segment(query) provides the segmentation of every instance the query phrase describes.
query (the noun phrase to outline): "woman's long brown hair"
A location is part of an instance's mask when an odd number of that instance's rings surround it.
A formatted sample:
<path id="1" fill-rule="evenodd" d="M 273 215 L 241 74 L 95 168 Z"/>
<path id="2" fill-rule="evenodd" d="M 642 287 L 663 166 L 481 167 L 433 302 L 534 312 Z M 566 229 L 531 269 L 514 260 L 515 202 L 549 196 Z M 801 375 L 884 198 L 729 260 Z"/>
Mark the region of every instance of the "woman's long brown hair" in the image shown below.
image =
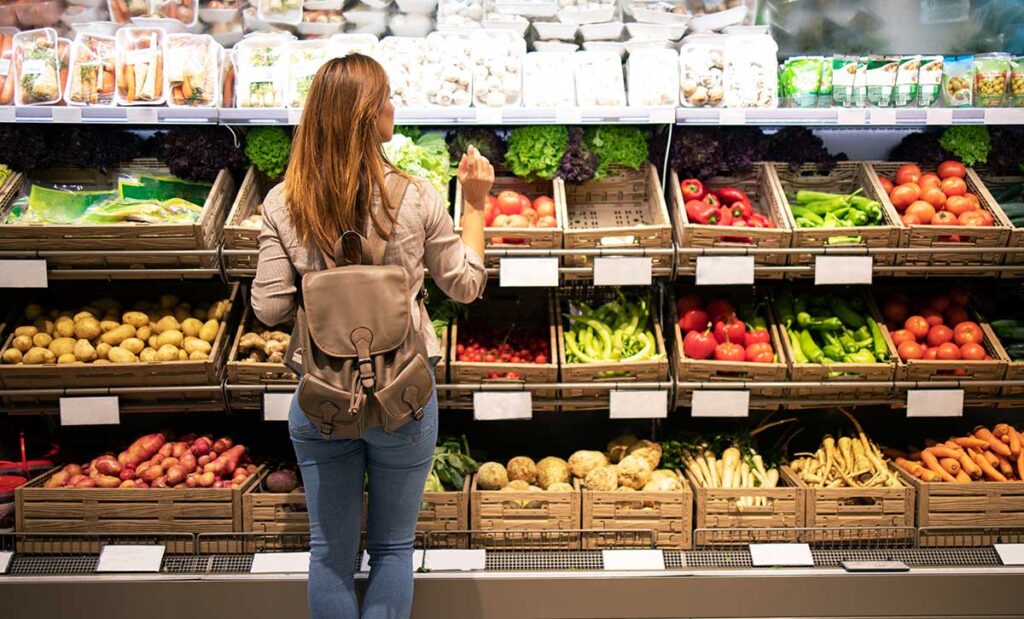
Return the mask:
<path id="1" fill-rule="evenodd" d="M 314 244 L 328 256 L 333 256 L 335 243 L 346 230 L 365 233 L 368 218 L 378 233 L 383 233 L 379 217 L 370 207 L 374 196 L 379 196 L 382 202 L 381 216 L 392 218 L 384 185 L 385 173 L 393 169 L 385 157 L 377 126 L 378 111 L 390 95 L 388 78 L 383 68 L 374 60 L 364 55 L 354 54 L 327 61 L 316 73 L 310 87 L 301 121 L 294 133 L 290 159 L 284 181 L 285 195 L 292 221 L 301 239 L 308 245 Z"/>

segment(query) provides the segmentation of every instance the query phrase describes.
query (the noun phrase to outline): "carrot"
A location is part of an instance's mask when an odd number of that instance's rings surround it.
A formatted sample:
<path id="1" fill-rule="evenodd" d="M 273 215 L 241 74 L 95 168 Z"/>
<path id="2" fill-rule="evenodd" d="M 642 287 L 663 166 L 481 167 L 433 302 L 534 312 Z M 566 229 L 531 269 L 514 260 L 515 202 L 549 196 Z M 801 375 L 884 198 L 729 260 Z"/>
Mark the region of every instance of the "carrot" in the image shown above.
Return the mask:
<path id="1" fill-rule="evenodd" d="M 960 437 L 958 438 L 953 438 L 952 441 L 961 447 L 968 448 L 968 447 L 977 449 L 982 448 L 987 448 L 990 444 L 986 441 L 973 437 Z"/>
<path id="2" fill-rule="evenodd" d="M 999 460 L 998 456 L 994 454 L 990 451 L 984 451 L 980 453 L 989 463 L 991 465 L 994 467 L 999 467 Z"/>
<path id="3" fill-rule="evenodd" d="M 947 472 L 954 477 L 962 471 L 958 460 L 951 458 L 942 458 L 938 460 L 941 467 Z"/>
<path id="4" fill-rule="evenodd" d="M 901 457 L 898 457 L 894 459 L 897 465 L 908 473 L 916 477 L 921 477 L 921 474 L 924 469 L 920 464 Z"/>
<path id="5" fill-rule="evenodd" d="M 1004 482 L 1008 480 L 998 471 L 997 471 L 987 459 L 979 454 L 973 456 L 975 462 L 981 469 L 986 478 L 992 481 L 1000 481 Z"/>
<path id="6" fill-rule="evenodd" d="M 102 81 L 101 92 L 106 96 L 112 96 L 114 92 L 115 88 L 114 84 L 115 78 L 113 70 L 106 67 L 104 67 L 102 73 Z"/>
<path id="7" fill-rule="evenodd" d="M 158 99 L 162 96 L 163 78 L 163 59 L 161 54 L 157 52 L 153 62 L 154 62 L 156 74 L 155 73 L 154 99 Z"/>
<path id="8" fill-rule="evenodd" d="M 1021 438 L 1018 432 L 1013 427 L 1009 427 L 1008 433 L 1009 437 L 1009 445 L 1012 457 L 1017 458 L 1022 453 L 1021 444 Z"/>
<path id="9" fill-rule="evenodd" d="M 1009 446 L 1005 444 L 992 434 L 993 433 L 983 426 L 977 426 L 974 432 L 975 437 L 988 442 L 988 447 L 995 453 L 1009 457 L 1011 454 Z"/>
<path id="10" fill-rule="evenodd" d="M 936 457 L 932 453 L 927 450 L 921 452 L 922 461 L 927 468 L 933 472 L 939 475 L 939 477 L 948 482 L 955 482 L 955 478 L 940 465 Z"/>
<path id="11" fill-rule="evenodd" d="M 127 73 L 127 87 L 126 101 L 129 102 L 134 101 L 136 94 L 136 89 L 134 65 L 126 65 Z"/>
<path id="12" fill-rule="evenodd" d="M 234 107 L 234 80 L 235 77 L 233 65 L 226 70 L 223 85 L 222 105 L 225 107 Z"/>
<path id="13" fill-rule="evenodd" d="M 1013 477 L 1014 473 L 1014 468 L 1009 459 L 1008 459 L 999 455 L 998 460 L 998 467 L 1000 471 L 1003 475 L 1009 479 Z"/>
<path id="14" fill-rule="evenodd" d="M 116 8 L 119 17 L 117 21 L 122 24 L 128 22 L 130 15 L 126 0 L 116 0 L 113 4 Z"/>
<path id="15" fill-rule="evenodd" d="M 958 452 L 942 445 L 936 445 L 925 449 L 939 458 L 950 458 L 954 459 L 958 458 L 959 454 Z"/>
<path id="16" fill-rule="evenodd" d="M 957 473 L 955 477 L 958 483 L 972 483 L 972 478 L 962 470 Z"/>
<path id="17" fill-rule="evenodd" d="M 939 475 L 932 471 L 923 467 L 922 468 L 922 473 L 920 479 L 925 482 L 937 482 L 942 480 Z"/>
<path id="18" fill-rule="evenodd" d="M 187 75 L 184 76 L 180 86 L 181 92 L 184 99 L 191 99 L 193 95 L 193 90 L 190 79 Z"/>
<path id="19" fill-rule="evenodd" d="M 973 479 L 980 479 L 982 476 L 982 470 L 977 466 L 972 458 L 968 454 L 961 452 L 958 458 L 962 471 L 963 471 Z"/>
<path id="20" fill-rule="evenodd" d="M 1017 466 L 1017 473 L 1020 480 L 1024 481 L 1024 450 L 1018 457 L 1016 462 Z"/>

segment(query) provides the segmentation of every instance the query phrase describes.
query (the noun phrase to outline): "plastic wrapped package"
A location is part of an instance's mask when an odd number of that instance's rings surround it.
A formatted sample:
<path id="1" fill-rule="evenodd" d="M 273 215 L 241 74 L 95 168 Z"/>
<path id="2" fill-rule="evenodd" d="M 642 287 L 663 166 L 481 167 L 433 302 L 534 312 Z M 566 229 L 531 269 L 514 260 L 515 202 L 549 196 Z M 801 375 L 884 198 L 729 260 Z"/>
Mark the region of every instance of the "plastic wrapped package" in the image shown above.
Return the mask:
<path id="1" fill-rule="evenodd" d="M 929 56 L 922 56 L 918 80 L 918 98 L 917 103 L 919 107 L 929 107 L 939 100 L 942 92 L 942 86 L 944 67 L 944 57 L 940 55 L 933 55 Z"/>
<path id="2" fill-rule="evenodd" d="M 385 10 L 373 9 L 362 5 L 358 5 L 350 10 L 343 11 L 343 15 L 348 23 L 347 28 L 347 32 L 355 34 L 368 34 L 378 37 L 382 36 L 388 29 L 388 14 Z"/>
<path id="3" fill-rule="evenodd" d="M 555 21 L 533 21 L 532 26 L 538 40 L 551 40 L 574 41 L 579 27 L 575 24 L 565 24 Z"/>
<path id="4" fill-rule="evenodd" d="M 585 24 L 601 23 L 612 21 L 620 13 L 616 0 L 558 0 L 558 19 L 564 23 Z"/>
<path id="5" fill-rule="evenodd" d="M 619 41 L 585 41 L 582 45 L 582 49 L 585 51 L 610 52 L 619 56 L 620 60 L 624 60 L 627 53 L 626 43 Z"/>
<path id="6" fill-rule="evenodd" d="M 198 19 L 198 12 L 196 8 L 197 0 L 154 0 L 154 11 L 157 16 L 176 20 L 187 25 L 193 25 L 197 23 Z"/>
<path id="7" fill-rule="evenodd" d="M 900 58 L 897 71 L 892 101 L 894 106 L 903 107 L 913 104 L 918 98 L 921 58 L 917 55 L 908 55 Z"/>
<path id="8" fill-rule="evenodd" d="M 427 40 L 419 38 L 387 37 L 379 41 L 377 58 L 385 69 L 390 80 L 393 104 L 397 107 L 427 107 L 428 101 L 426 75 L 425 67 L 427 63 Z"/>
<path id="9" fill-rule="evenodd" d="M 238 3 L 231 0 L 210 0 L 200 5 L 198 16 L 201 21 L 206 24 L 229 23 L 237 21 L 241 19 L 241 8 Z"/>
<path id="10" fill-rule="evenodd" d="M 236 51 L 233 49 L 229 50 L 221 48 L 221 101 L 220 106 L 224 108 L 233 108 L 236 104 L 236 99 L 235 95 L 236 91 Z"/>
<path id="11" fill-rule="evenodd" d="M 523 60 L 523 102 L 526 107 L 564 108 L 576 106 L 573 63 L 573 54 L 540 51 L 527 53 Z"/>
<path id="12" fill-rule="evenodd" d="M 526 44 L 524 39 L 507 32 L 485 32 L 475 33 L 471 36 L 473 72 L 473 104 L 478 107 L 514 107 L 520 105 L 522 88 L 522 64 L 526 51 Z"/>
<path id="13" fill-rule="evenodd" d="M 244 34 L 243 25 L 239 14 L 239 18 L 233 21 L 213 23 L 208 26 L 207 31 L 220 45 L 228 48 L 232 47 L 243 38 Z"/>
<path id="14" fill-rule="evenodd" d="M 623 22 L 619 21 L 601 23 L 587 24 L 579 26 L 579 31 L 582 38 L 585 42 L 594 41 L 616 41 L 621 38 L 624 28 Z"/>
<path id="15" fill-rule="evenodd" d="M 514 34 L 520 37 L 524 37 L 529 29 L 531 24 L 530 20 L 521 15 L 507 14 L 491 11 L 486 14 L 482 25 L 484 29 L 495 30 L 503 30 Z"/>
<path id="16" fill-rule="evenodd" d="M 311 40 L 313 41 L 294 41 L 289 44 L 287 52 L 288 72 L 288 81 L 286 102 L 289 107 L 298 108 L 303 107 L 311 84 L 316 73 L 328 58 L 328 52 L 329 46 L 326 41 Z"/>
<path id="17" fill-rule="evenodd" d="M 56 31 L 52 27 L 19 32 L 13 36 L 14 60 L 16 69 L 15 98 L 16 105 L 45 105 L 59 102 L 62 96 L 59 71 L 60 64 L 57 47 L 58 39 Z"/>
<path id="18" fill-rule="evenodd" d="M 303 7 L 303 0 L 256 0 L 256 14 L 259 19 L 266 22 L 293 25 L 297 25 L 302 21 Z"/>
<path id="19" fill-rule="evenodd" d="M 13 37 L 18 34 L 18 29 L 11 27 L 1 27 L 0 32 L 0 105 L 10 105 L 14 103 L 16 75 L 14 57 Z"/>
<path id="20" fill-rule="evenodd" d="M 782 67 L 779 77 L 779 94 L 785 105 L 795 107 L 817 107 L 821 84 L 822 67 L 825 61 L 819 56 L 787 58 Z"/>
<path id="21" fill-rule="evenodd" d="M 128 24 L 133 18 L 150 16 L 153 12 L 153 8 L 150 0 L 108 0 L 108 10 L 113 21 L 119 24 Z"/>
<path id="22" fill-rule="evenodd" d="M 428 102 L 432 105 L 446 107 L 450 106 L 467 107 L 472 103 L 472 47 L 467 36 L 434 32 L 427 37 L 426 61 L 424 71 L 426 81 L 423 85 L 428 95 Z"/>
<path id="23" fill-rule="evenodd" d="M 328 42 L 328 57 L 343 57 L 352 53 L 357 53 L 371 57 L 376 58 L 377 54 L 378 40 L 375 36 L 366 34 L 354 34 L 340 33 L 331 36 Z"/>
<path id="24" fill-rule="evenodd" d="M 292 37 L 279 34 L 259 34 L 248 36 L 236 45 L 237 107 L 244 108 L 285 108 L 285 93 L 288 77 L 287 50 Z"/>
<path id="25" fill-rule="evenodd" d="M 550 40 L 546 41 L 534 41 L 533 46 L 534 50 L 538 52 L 559 53 L 573 53 L 579 50 L 580 46 L 572 42 Z"/>
<path id="26" fill-rule="evenodd" d="M 424 37 L 434 31 L 434 21 L 431 16 L 420 14 L 414 14 L 398 13 L 391 16 L 389 27 L 394 36 Z"/>
<path id="27" fill-rule="evenodd" d="M 63 0 L 36 0 L 28 1 L 22 0 L 15 3 L 14 6 L 18 21 L 22 28 L 54 27 L 59 22 L 65 7 Z"/>
<path id="28" fill-rule="evenodd" d="M 220 62 L 221 48 L 210 35 L 172 34 L 167 36 L 165 59 L 165 69 L 170 107 L 214 107 L 218 105 L 219 95 Z"/>
<path id="29" fill-rule="evenodd" d="M 121 28 L 116 35 L 116 81 L 117 85 L 116 102 L 120 105 L 141 105 L 162 104 L 166 99 L 163 74 L 164 68 L 165 32 L 159 29 L 143 28 Z"/>
<path id="30" fill-rule="evenodd" d="M 778 79 L 777 45 L 770 36 L 729 36 L 725 56 L 724 84 L 725 88 L 724 103 L 726 107 L 741 108 L 770 108 L 777 107 Z"/>
<path id="31" fill-rule="evenodd" d="M 679 54 L 679 68 L 680 100 L 683 107 L 718 107 L 723 104 L 725 92 L 724 78 L 726 45 L 728 38 L 721 35 L 692 35 L 684 38 Z"/>
<path id="32" fill-rule="evenodd" d="M 685 24 L 657 24 L 647 23 L 631 22 L 625 24 L 625 28 L 631 40 L 638 41 L 677 41 L 682 38 L 685 33 L 687 28 Z"/>
<path id="33" fill-rule="evenodd" d="M 61 22 L 69 27 L 77 24 L 101 21 L 105 21 L 110 17 L 104 5 L 98 6 L 85 6 L 72 4 L 68 6 L 61 16 Z"/>
<path id="34" fill-rule="evenodd" d="M 678 54 L 673 50 L 665 49 L 663 50 L 644 50 L 630 55 L 627 66 L 629 105 L 645 107 L 652 106 L 677 106 L 679 98 L 679 74 L 677 70 Z"/>
<path id="35" fill-rule="evenodd" d="M 626 100 L 621 58 L 613 52 L 604 52 L 582 51 L 573 55 L 577 103 L 581 106 L 626 106 Z"/>
<path id="36" fill-rule="evenodd" d="M 1010 69 L 1009 98 L 1008 105 L 1015 107 L 1019 107 L 1024 105 L 1024 56 L 1018 56 L 1011 58 Z"/>
<path id="37" fill-rule="evenodd" d="M 437 26 L 440 31 L 457 31 L 478 28 L 482 27 L 482 22 L 485 15 L 484 0 L 439 0 L 437 15 Z"/>
<path id="38" fill-rule="evenodd" d="M 1005 105 L 1005 96 L 1010 73 L 1010 55 L 1005 53 L 976 54 L 974 61 L 974 101 L 976 106 L 983 107 L 999 107 Z"/>
<path id="39" fill-rule="evenodd" d="M 690 25 L 692 32 L 717 32 L 734 25 L 748 25 L 753 23 L 756 0 L 687 0 L 687 6 L 694 17 Z"/>
<path id="40" fill-rule="evenodd" d="M 61 96 L 63 100 L 63 95 L 67 90 L 67 86 L 69 73 L 70 57 L 70 53 L 73 41 L 62 37 L 58 39 L 58 71 Z"/>
<path id="41" fill-rule="evenodd" d="M 297 32 L 307 38 L 326 38 L 341 31 L 345 27 L 346 20 L 340 10 L 311 10 L 307 7 L 303 11 L 302 20 L 296 27 Z"/>
<path id="42" fill-rule="evenodd" d="M 624 13 L 640 23 L 686 25 L 691 19 L 691 15 L 684 2 L 677 0 L 627 0 L 623 6 Z"/>
<path id="43" fill-rule="evenodd" d="M 899 56 L 870 56 L 867 61 L 865 76 L 867 102 L 876 107 L 891 107 L 900 60 Z"/>
<path id="44" fill-rule="evenodd" d="M 947 107 L 971 107 L 973 102 L 974 64 L 974 55 L 965 55 L 963 56 L 948 56 L 944 58 L 943 79 L 942 83 L 945 103 Z"/>

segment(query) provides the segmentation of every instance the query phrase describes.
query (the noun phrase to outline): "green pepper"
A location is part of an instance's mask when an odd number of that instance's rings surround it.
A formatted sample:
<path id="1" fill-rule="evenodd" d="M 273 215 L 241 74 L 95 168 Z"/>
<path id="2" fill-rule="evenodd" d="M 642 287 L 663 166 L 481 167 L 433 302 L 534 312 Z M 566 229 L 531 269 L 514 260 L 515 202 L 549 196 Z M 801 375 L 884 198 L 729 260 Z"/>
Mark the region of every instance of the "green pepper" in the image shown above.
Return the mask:
<path id="1" fill-rule="evenodd" d="M 852 206 L 863 213 L 872 221 L 881 221 L 882 216 L 881 203 L 861 196 L 854 196 L 849 200 Z"/>
<path id="2" fill-rule="evenodd" d="M 858 351 L 845 355 L 843 361 L 847 363 L 870 364 L 876 363 L 876 358 L 870 351 L 864 350 L 858 350 Z"/>
<path id="3" fill-rule="evenodd" d="M 833 297 L 831 301 L 830 308 L 833 314 L 852 329 L 858 329 L 866 325 L 864 318 L 851 308 L 841 299 Z"/>
<path id="4" fill-rule="evenodd" d="M 871 316 L 867 316 L 867 325 L 871 333 L 873 346 L 874 357 L 880 362 L 887 362 L 889 359 L 889 350 L 886 342 L 879 325 Z"/>
<path id="5" fill-rule="evenodd" d="M 808 357 L 804 354 L 799 336 L 794 330 L 788 330 L 788 336 L 793 354 L 795 364 L 805 364 L 809 362 Z"/>
<path id="6" fill-rule="evenodd" d="M 822 347 L 822 351 L 827 358 L 840 363 L 845 353 L 843 345 L 839 338 L 835 334 L 827 332 L 822 332 L 822 337 L 825 342 L 825 346 Z"/>
<path id="7" fill-rule="evenodd" d="M 578 346 L 575 335 L 572 331 L 568 331 L 564 335 L 566 346 L 569 350 L 570 354 L 580 361 L 582 363 L 597 363 L 600 361 L 583 353 Z"/>
<path id="8" fill-rule="evenodd" d="M 621 360 L 623 362 L 629 362 L 643 360 L 647 359 L 654 351 L 654 345 L 653 338 L 648 337 L 646 333 L 641 332 L 637 337 L 643 342 L 643 346 L 641 350 L 633 355 Z"/>
<path id="9" fill-rule="evenodd" d="M 819 226 L 823 225 L 824 222 L 820 216 L 812 211 L 806 208 L 798 206 L 792 206 L 791 211 L 795 217 L 805 219 Z"/>
<path id="10" fill-rule="evenodd" d="M 866 323 L 865 324 L 852 333 L 856 340 L 864 340 L 866 339 L 871 340 L 872 336 L 868 327 Z"/>
<path id="11" fill-rule="evenodd" d="M 861 243 L 861 236 L 834 236 L 828 238 L 827 242 L 832 245 L 847 244 L 857 244 Z"/>
<path id="12" fill-rule="evenodd" d="M 855 352 L 858 348 L 857 343 L 850 331 L 845 331 L 839 336 L 839 340 L 842 344 L 843 349 L 847 353 Z"/>
<path id="13" fill-rule="evenodd" d="M 809 331 L 806 330 L 799 333 L 799 341 L 800 347 L 810 363 L 821 363 L 825 355 L 815 342 Z"/>
<path id="14" fill-rule="evenodd" d="M 800 207 L 818 215 L 823 216 L 830 212 L 834 212 L 849 207 L 849 202 L 842 198 L 837 198 L 829 200 L 813 202 L 799 205 Z"/>
<path id="15" fill-rule="evenodd" d="M 869 217 L 865 212 L 855 209 L 850 209 L 847 215 L 847 219 L 852 226 L 867 226 L 870 221 Z"/>

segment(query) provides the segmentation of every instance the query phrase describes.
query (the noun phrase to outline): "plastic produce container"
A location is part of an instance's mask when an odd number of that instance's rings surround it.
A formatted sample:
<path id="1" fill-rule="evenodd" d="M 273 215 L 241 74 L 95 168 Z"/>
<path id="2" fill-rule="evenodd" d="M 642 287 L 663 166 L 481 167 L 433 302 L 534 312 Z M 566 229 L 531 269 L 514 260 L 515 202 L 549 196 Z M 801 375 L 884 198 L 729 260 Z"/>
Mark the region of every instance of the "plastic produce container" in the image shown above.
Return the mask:
<path id="1" fill-rule="evenodd" d="M 572 107 L 576 105 L 573 55 L 560 52 L 549 52 L 539 51 L 525 54 L 523 65 L 523 102 L 526 107 Z"/>
<path id="2" fill-rule="evenodd" d="M 606 52 L 616 53 L 620 58 L 620 60 L 624 59 L 627 53 L 627 49 L 625 43 L 617 41 L 589 41 L 582 44 L 583 51 Z"/>
<path id="3" fill-rule="evenodd" d="M 309 41 L 293 41 L 289 43 L 286 54 L 287 58 L 288 76 L 286 95 L 286 103 L 288 107 L 299 108 L 303 107 L 307 96 L 309 88 L 316 73 L 328 58 L 328 42 L 323 40 L 311 40 Z"/>
<path id="4" fill-rule="evenodd" d="M 643 1 L 633 0 L 623 3 L 624 13 L 638 22 L 653 24 L 672 24 L 684 26 L 691 21 L 692 16 L 683 2 L 666 0 Z"/>
<path id="5" fill-rule="evenodd" d="M 116 100 L 119 105 L 158 105 L 166 102 L 166 92 L 164 80 L 158 76 L 163 75 L 166 33 L 162 29 L 140 28 L 121 28 L 116 35 L 117 58 L 116 69 L 117 85 Z"/>
<path id="6" fill-rule="evenodd" d="M 526 54 L 526 44 L 524 39 L 507 32 L 479 32 L 471 36 L 473 76 L 473 105 L 479 107 L 515 107 L 520 105 L 522 98 L 522 67 L 523 59 Z"/>
<path id="7" fill-rule="evenodd" d="M 14 57 L 13 38 L 18 32 L 17 28 L 0 27 L 0 35 L 5 39 L 4 44 L 0 50 L 0 105 L 10 105 L 14 103 L 14 85 L 17 79 L 15 68 Z"/>
<path id="8" fill-rule="evenodd" d="M 639 51 L 630 55 L 627 66 L 629 102 L 629 106 L 674 106 L 678 105 L 679 89 L 679 74 L 677 70 L 678 55 L 673 49 Z"/>
<path id="9" fill-rule="evenodd" d="M 470 29 L 480 28 L 485 12 L 483 0 L 439 0 L 437 15 L 437 26 L 440 31 L 462 31 Z"/>
<path id="10" fill-rule="evenodd" d="M 395 36 L 423 37 L 426 36 L 435 30 L 434 21 L 431 17 L 420 14 L 409 14 L 399 13 L 391 16 L 389 28 Z"/>
<path id="11" fill-rule="evenodd" d="M 770 36 L 729 36 L 725 56 L 724 84 L 725 88 L 724 102 L 726 107 L 741 108 L 772 108 L 777 107 L 778 78 L 777 45 Z"/>
<path id="12" fill-rule="evenodd" d="M 289 36 L 272 34 L 269 35 L 253 35 L 242 40 L 236 46 L 236 59 L 237 87 L 236 92 L 237 108 L 285 108 L 285 92 L 288 78 L 287 51 L 290 40 Z"/>
<path id="13" fill-rule="evenodd" d="M 358 53 L 372 57 L 376 57 L 378 44 L 378 40 L 376 36 L 365 34 L 358 34 L 338 33 L 330 37 L 328 41 L 328 57 L 342 57 L 351 53 Z"/>
<path id="14" fill-rule="evenodd" d="M 747 25 L 752 21 L 754 0 L 729 0 L 725 2 L 720 2 L 713 0 L 704 0 L 702 9 L 696 10 L 693 18 L 690 23 L 691 30 L 695 32 L 717 32 L 734 25 Z"/>
<path id="15" fill-rule="evenodd" d="M 258 18 L 263 21 L 270 23 L 275 23 L 295 25 L 302 21 L 303 4 L 302 0 L 257 0 L 256 5 L 256 13 Z"/>
<path id="16" fill-rule="evenodd" d="M 425 86 L 429 104 L 442 107 L 456 106 L 465 107 L 470 105 L 472 98 L 472 48 L 468 37 L 459 35 L 435 32 L 430 34 L 425 41 L 427 45 L 424 70 Z"/>
<path id="17" fill-rule="evenodd" d="M 65 102 L 70 105 L 83 106 L 109 106 L 114 104 L 116 40 L 114 36 L 78 34 L 72 45 L 69 67 L 69 83 L 64 95 Z"/>
<path id="18" fill-rule="evenodd" d="M 427 41 L 419 38 L 395 37 L 386 37 L 380 41 L 378 48 L 378 58 L 388 74 L 391 83 L 392 101 L 396 107 L 427 107 L 428 97 L 425 66 L 427 62 Z"/>
<path id="19" fill-rule="evenodd" d="M 149 0 L 107 0 L 108 10 L 113 21 L 118 24 L 128 24 L 133 18 L 140 17 L 147 17 L 153 13 L 154 8 Z"/>
<path id="20" fill-rule="evenodd" d="M 574 41 L 578 30 L 577 24 L 567 24 L 559 22 L 546 22 L 534 21 L 532 26 L 538 40 L 551 40 Z"/>
<path id="21" fill-rule="evenodd" d="M 197 0 L 156 0 L 154 3 L 154 11 L 157 16 L 173 19 L 187 25 L 195 25 L 198 20 L 198 12 L 196 9 Z"/>
<path id="22" fill-rule="evenodd" d="M 621 58 L 612 52 L 581 51 L 574 55 L 574 63 L 577 101 L 580 106 L 626 106 L 626 100 Z"/>
<path id="23" fill-rule="evenodd" d="M 613 21 L 611 22 L 580 25 L 579 32 L 584 41 L 607 41 L 618 40 L 622 35 L 624 28 L 623 22 L 619 21 Z"/>
<path id="24" fill-rule="evenodd" d="M 14 85 L 15 101 L 17 105 L 45 105 L 55 103 L 61 100 L 61 87 L 59 77 L 58 37 L 56 31 L 50 27 L 17 33 L 13 38 L 15 66 L 19 68 L 16 73 L 17 80 Z"/>
<path id="25" fill-rule="evenodd" d="M 62 0 L 36 0 L 29 2 L 20 1 L 14 5 L 18 20 L 23 28 L 33 28 L 54 26 L 59 22 L 65 7 Z"/>
<path id="26" fill-rule="evenodd" d="M 218 105 L 220 90 L 220 45 L 209 35 L 173 34 L 167 36 L 165 63 L 169 107 L 214 107 Z"/>
<path id="27" fill-rule="evenodd" d="M 695 35 L 684 38 L 679 54 L 679 76 L 681 105 L 685 107 L 719 107 L 724 103 L 725 87 L 725 56 L 728 37 L 720 35 Z"/>

